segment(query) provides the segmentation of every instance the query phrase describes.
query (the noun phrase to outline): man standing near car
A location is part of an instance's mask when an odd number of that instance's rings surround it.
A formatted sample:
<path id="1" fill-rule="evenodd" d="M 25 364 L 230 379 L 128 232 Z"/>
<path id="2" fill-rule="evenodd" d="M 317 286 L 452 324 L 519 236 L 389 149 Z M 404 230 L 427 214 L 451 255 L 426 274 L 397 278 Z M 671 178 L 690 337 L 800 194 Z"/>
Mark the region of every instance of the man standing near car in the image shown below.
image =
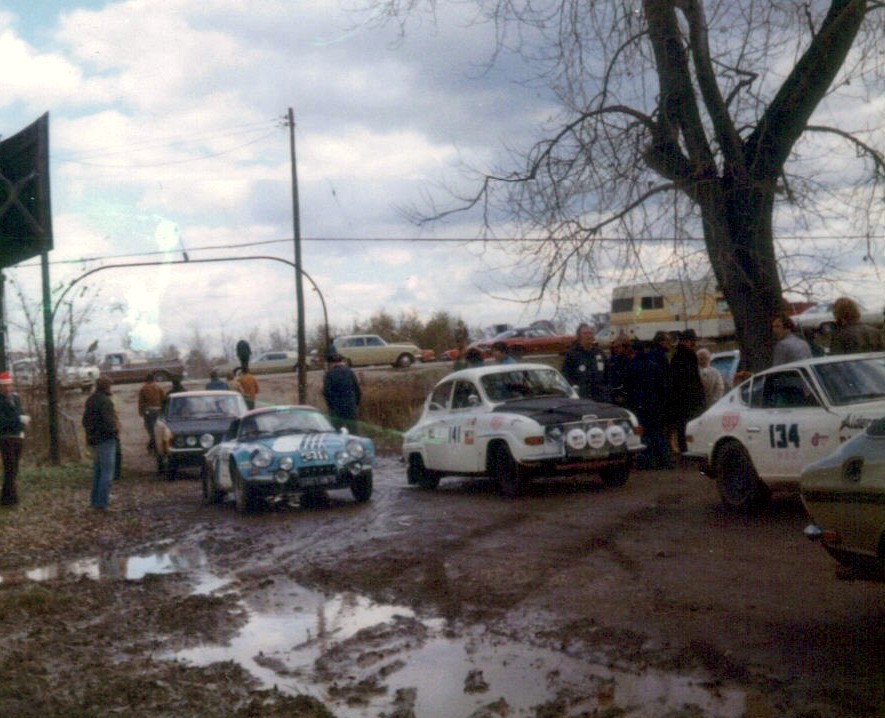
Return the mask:
<path id="1" fill-rule="evenodd" d="M 605 358 L 597 344 L 593 328 L 588 323 L 581 323 L 577 328 L 575 344 L 565 353 L 562 368 L 562 373 L 571 385 L 576 387 L 580 397 L 597 401 L 609 401 L 605 378 Z"/>
<path id="2" fill-rule="evenodd" d="M 95 509 L 103 511 L 108 508 L 111 483 L 114 476 L 116 461 L 116 451 L 120 428 L 120 424 L 111 397 L 112 380 L 102 375 L 97 381 L 95 390 L 86 401 L 82 421 L 85 430 L 87 441 L 93 452 L 93 481 L 90 504 Z"/>
<path id="3" fill-rule="evenodd" d="M 149 373 L 146 377 L 145 382 L 140 389 L 137 398 L 137 408 L 139 416 L 143 418 L 144 426 L 149 438 L 148 451 L 153 452 L 155 448 L 154 427 L 164 402 L 165 396 L 165 391 L 155 380 L 153 373 Z"/>
<path id="4" fill-rule="evenodd" d="M 331 365 L 324 378 L 323 389 L 323 396 L 326 401 L 333 426 L 337 429 L 346 428 L 349 432 L 354 433 L 356 429 L 357 419 L 357 411 L 361 398 L 361 388 L 357 376 L 339 354 L 333 352 L 327 357 Z"/>

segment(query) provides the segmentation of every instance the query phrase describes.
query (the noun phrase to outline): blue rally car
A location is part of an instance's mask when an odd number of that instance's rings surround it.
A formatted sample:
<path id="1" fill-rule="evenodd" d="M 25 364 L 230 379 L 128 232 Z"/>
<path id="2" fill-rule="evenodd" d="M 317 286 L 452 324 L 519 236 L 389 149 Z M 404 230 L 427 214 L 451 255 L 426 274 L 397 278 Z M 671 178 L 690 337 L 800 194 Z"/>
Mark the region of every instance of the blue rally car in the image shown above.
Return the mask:
<path id="1" fill-rule="evenodd" d="M 344 430 L 336 432 L 328 418 L 314 407 L 299 405 L 270 407 L 253 410 L 232 421 L 221 442 L 206 452 L 202 473 L 203 496 L 210 503 L 220 503 L 228 493 L 232 493 L 238 510 L 243 513 L 253 512 L 263 500 L 285 501 L 297 496 L 304 502 L 334 489 L 349 489 L 357 502 L 365 502 L 371 498 L 373 487 L 374 444 L 370 439 L 349 434 Z"/>

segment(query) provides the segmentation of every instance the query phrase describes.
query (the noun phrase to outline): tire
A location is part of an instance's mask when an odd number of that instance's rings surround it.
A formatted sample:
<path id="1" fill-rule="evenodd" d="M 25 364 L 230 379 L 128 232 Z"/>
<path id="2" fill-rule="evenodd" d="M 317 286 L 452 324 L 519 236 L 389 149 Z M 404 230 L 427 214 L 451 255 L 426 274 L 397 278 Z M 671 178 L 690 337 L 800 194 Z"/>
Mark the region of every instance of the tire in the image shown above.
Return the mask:
<path id="1" fill-rule="evenodd" d="M 243 515 L 247 515 L 255 512 L 257 503 L 255 494 L 253 489 L 243 482 L 238 473 L 233 473 L 233 482 L 236 510 Z"/>
<path id="2" fill-rule="evenodd" d="M 487 461 L 488 473 L 498 484 L 502 496 L 509 499 L 516 498 L 523 493 L 525 486 L 525 479 L 522 471 L 512 455 L 506 443 L 499 441 L 489 446 Z"/>
<path id="3" fill-rule="evenodd" d="M 744 448 L 735 442 L 727 444 L 717 452 L 715 461 L 717 486 L 722 502 L 726 508 L 736 511 L 749 511 L 760 507 L 766 503 L 769 493 L 767 487 L 760 481 L 750 458 Z"/>
<path id="4" fill-rule="evenodd" d="M 599 472 L 601 479 L 604 485 L 609 488 L 618 488 L 625 485 L 629 477 L 631 468 L 629 460 L 619 466 L 605 469 Z"/>
<path id="5" fill-rule="evenodd" d="M 201 478 L 203 498 L 208 504 L 218 504 L 222 502 L 224 496 L 224 492 L 220 491 L 213 486 L 212 477 L 212 469 L 208 463 L 204 462 L 201 471 Z"/>
<path id="6" fill-rule="evenodd" d="M 428 490 L 434 490 L 438 487 L 440 480 L 439 474 L 427 470 L 420 454 L 410 454 L 407 471 L 408 484 L 417 484 L 421 489 Z"/>
<path id="7" fill-rule="evenodd" d="M 363 503 L 369 501 L 372 495 L 373 489 L 373 479 L 372 474 L 367 472 L 354 479 L 351 488 L 351 492 L 355 501 L 359 503 Z"/>
<path id="8" fill-rule="evenodd" d="M 404 353 L 399 356 L 394 364 L 394 367 L 401 368 L 407 368 L 411 366 L 414 361 L 414 357 L 410 354 Z"/>

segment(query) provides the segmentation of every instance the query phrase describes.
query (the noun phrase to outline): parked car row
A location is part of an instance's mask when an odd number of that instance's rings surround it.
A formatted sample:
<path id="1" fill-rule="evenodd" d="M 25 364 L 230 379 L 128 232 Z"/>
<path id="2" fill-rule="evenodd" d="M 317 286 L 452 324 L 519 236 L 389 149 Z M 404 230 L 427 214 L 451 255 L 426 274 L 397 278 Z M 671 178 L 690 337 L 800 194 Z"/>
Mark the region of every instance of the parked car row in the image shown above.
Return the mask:
<path id="1" fill-rule="evenodd" d="M 746 511 L 761 508 L 774 491 L 798 492 L 812 520 L 805 532 L 841 563 L 885 578 L 885 353 L 817 357 L 774 367 L 747 378 L 687 425 L 688 457 L 698 461 L 704 474 L 715 480 L 721 500 L 728 509 Z M 453 372 L 441 379 L 426 397 L 419 420 L 403 435 L 402 452 L 407 484 L 434 491 L 446 476 L 489 476 L 506 498 L 518 496 L 532 480 L 561 475 L 598 474 L 605 486 L 618 487 L 627 483 L 635 453 L 643 449 L 642 429 L 633 413 L 619 406 L 581 399 L 557 370 L 540 363 L 491 364 Z M 251 512 L 267 501 L 312 500 L 329 490 L 348 489 L 358 503 L 371 499 L 375 446 L 370 439 L 335 430 L 325 415 L 310 406 L 276 406 L 248 411 L 239 393 L 228 391 L 194 391 L 171 395 L 157 424 L 155 437 L 163 474 L 172 479 L 181 466 L 200 466 L 204 498 L 216 504 L 230 494 L 240 512 Z M 728 362 L 737 362 L 736 354 L 728 353 Z"/>

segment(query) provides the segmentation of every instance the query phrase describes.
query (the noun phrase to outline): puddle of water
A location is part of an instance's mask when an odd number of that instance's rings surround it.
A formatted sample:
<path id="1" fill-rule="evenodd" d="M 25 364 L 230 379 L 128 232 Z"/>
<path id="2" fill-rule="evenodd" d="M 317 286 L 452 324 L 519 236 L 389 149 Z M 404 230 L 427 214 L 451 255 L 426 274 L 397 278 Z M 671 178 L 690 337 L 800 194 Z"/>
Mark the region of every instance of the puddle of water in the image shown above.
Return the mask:
<path id="1" fill-rule="evenodd" d="M 339 718 L 371 718 L 391 711 L 399 694 L 417 717 L 444 714 L 453 718 L 490 715 L 535 716 L 537 707 L 560 697 L 569 706 L 562 715 L 581 715 L 612 708 L 631 718 L 654 718 L 693 705 L 693 715 L 715 718 L 741 718 L 746 710 L 746 696 L 741 690 L 706 688 L 702 678 L 646 669 L 634 671 L 502 639 L 478 628 L 453 638 L 442 620 L 419 620 L 411 610 L 401 606 L 378 604 L 360 595 L 347 593 L 329 597 L 275 576 L 271 589 L 242 598 L 251 619 L 227 645 L 205 645 L 164 656 L 200 665 L 232 660 L 242 665 L 267 687 L 276 686 L 285 692 L 309 694 L 325 702 Z M 232 578 L 213 575 L 201 550 L 172 544 L 131 556 L 85 559 L 0 574 L 0 582 L 44 581 L 64 577 L 138 580 L 150 574 L 188 573 L 194 582 L 193 593 L 206 594 L 229 588 Z M 503 698 L 507 705 L 488 708 Z"/>
<path id="2" fill-rule="evenodd" d="M 569 715 L 589 714 L 596 710 L 618 707 L 630 718 L 654 718 L 690 705 L 701 711 L 691 715 L 725 718 L 742 718 L 747 707 L 743 691 L 706 688 L 701 678 L 647 670 L 640 671 L 618 670 L 561 653 L 504 640 L 479 630 L 456 637 L 447 636 L 444 621 L 419 621 L 408 607 L 376 604 L 356 594 L 340 594 L 330 598 L 293 584 L 286 590 L 285 609 L 258 610 L 249 605 L 251 618 L 229 645 L 205 646 L 180 651 L 167 656 L 200 665 L 229 660 L 237 661 L 266 685 L 288 692 L 309 694 L 325 702 L 339 718 L 368 718 L 390 713 L 399 689 L 415 689 L 412 708 L 416 716 L 439 715 L 443 705 L 447 716 L 468 718 L 504 697 L 508 716 L 536 716 L 536 707 L 563 695 L 569 697 Z M 317 660 L 332 674 L 324 679 L 317 676 Z M 381 687 L 380 693 L 360 689 L 366 685 Z"/>
<path id="3" fill-rule="evenodd" d="M 183 573 L 193 574 L 198 580 L 196 593 L 207 593 L 217 589 L 229 581 L 207 573 L 205 555 L 199 549 L 176 546 L 167 546 L 129 556 L 91 557 L 41 566 L 23 570 L 13 570 L 0 573 L 0 583 L 40 582 L 64 578 L 75 578 L 84 577 L 96 580 L 139 580 L 148 575 Z"/>

